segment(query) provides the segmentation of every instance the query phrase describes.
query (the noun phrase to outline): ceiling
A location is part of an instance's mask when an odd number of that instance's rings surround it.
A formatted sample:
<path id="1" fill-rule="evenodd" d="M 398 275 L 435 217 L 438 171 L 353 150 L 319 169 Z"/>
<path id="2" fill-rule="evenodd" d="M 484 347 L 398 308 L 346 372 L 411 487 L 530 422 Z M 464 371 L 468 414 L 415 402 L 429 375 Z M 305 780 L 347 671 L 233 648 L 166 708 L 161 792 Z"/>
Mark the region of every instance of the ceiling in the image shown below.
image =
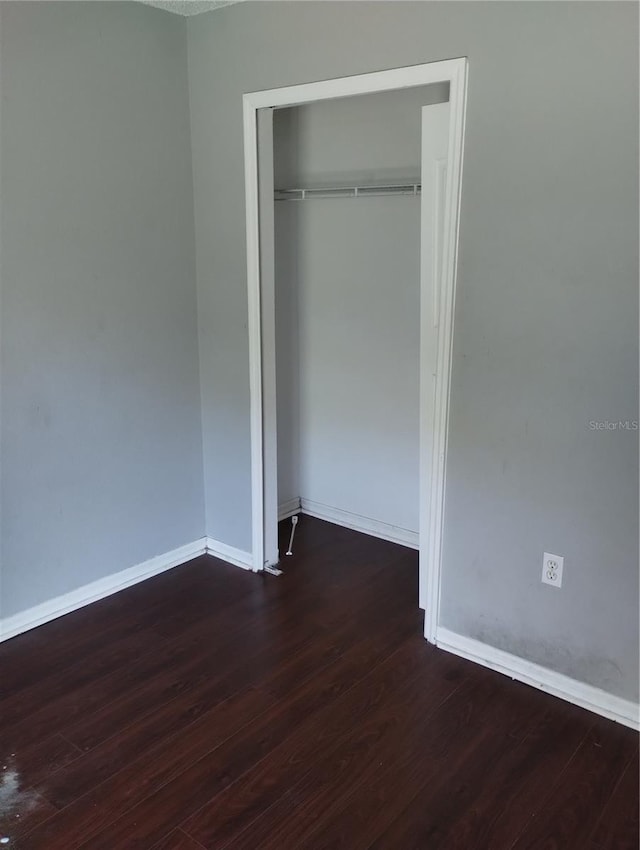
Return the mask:
<path id="1" fill-rule="evenodd" d="M 140 0 L 144 3 L 180 15 L 187 16 L 194 15 L 227 6 L 239 2 L 243 0 Z"/>

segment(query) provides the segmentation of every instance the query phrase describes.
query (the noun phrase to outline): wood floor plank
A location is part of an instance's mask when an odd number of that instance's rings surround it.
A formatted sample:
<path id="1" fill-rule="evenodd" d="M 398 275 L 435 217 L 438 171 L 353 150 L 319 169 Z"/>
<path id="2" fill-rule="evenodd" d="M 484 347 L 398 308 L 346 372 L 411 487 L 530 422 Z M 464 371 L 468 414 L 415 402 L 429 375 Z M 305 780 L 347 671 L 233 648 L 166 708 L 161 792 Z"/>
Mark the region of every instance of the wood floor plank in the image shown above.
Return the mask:
<path id="1" fill-rule="evenodd" d="M 238 580 L 226 580 L 212 572 L 210 563 L 206 557 L 201 557 L 125 590 L 61 617 L 0 644 L 0 696 L 14 696 L 20 689 L 39 683 L 44 686 L 69 666 L 113 641 L 145 629 L 153 628 L 176 605 L 192 600 L 196 591 L 199 597 L 206 597 L 211 589 L 228 591 L 232 585 L 240 594 L 242 590 Z"/>
<path id="2" fill-rule="evenodd" d="M 357 778 L 356 770 L 373 760 L 379 765 L 379 750 L 392 741 L 400 728 L 437 709 L 461 684 L 462 678 L 453 674 L 441 656 L 433 659 L 425 676 L 425 659 L 436 652 L 415 634 L 402 648 L 346 694 L 314 717 L 310 718 L 265 759 L 210 801 L 184 824 L 185 831 L 199 840 L 204 846 L 222 848 L 237 838 L 248 825 L 247 838 L 253 846 L 265 847 L 274 831 L 274 824 L 286 824 L 295 810 L 302 806 L 305 791 L 314 797 L 314 811 L 319 811 L 318 796 L 329 787 L 340 795 L 341 783 L 348 789 Z M 429 692 L 429 704 L 420 701 L 426 686 Z M 285 793 L 285 789 L 293 785 L 296 793 Z M 294 837 L 286 836 L 294 843 L 281 846 L 296 846 Z"/>
<path id="3" fill-rule="evenodd" d="M 184 647 L 168 647 L 164 653 L 154 649 L 133 660 L 129 665 L 123 666 L 119 665 L 115 671 L 87 682 L 82 686 L 45 703 L 28 717 L 7 727 L 3 736 L 11 748 L 18 748 L 32 744 L 44 735 L 53 731 L 70 730 L 73 723 L 78 723 L 118 696 L 126 689 L 138 686 L 139 679 L 170 668 L 172 663 L 179 663 L 180 659 L 184 659 L 187 651 Z"/>
<path id="4" fill-rule="evenodd" d="M 590 847 L 600 850 L 636 850 L 640 845 L 640 820 L 639 816 L 640 798 L 638 759 L 637 749 L 615 789 L 609 801 L 602 811 L 592 835 Z"/>
<path id="5" fill-rule="evenodd" d="M 638 829 L 637 734 L 426 644 L 418 606 L 418 553 L 302 515 L 292 556 L 283 560 L 283 576 L 256 575 L 204 556 L 0 645 L 2 762 L 11 772 L 8 796 L 0 786 L 0 808 L 12 850 L 330 850 L 630 850 Z M 287 546 L 290 522 L 280 525 L 280 547 Z"/>
<path id="6" fill-rule="evenodd" d="M 452 800 L 457 789 L 454 805 L 437 804 L 430 789 L 423 789 L 373 847 L 387 847 L 394 841 L 405 841 L 397 846 L 420 847 L 426 843 L 434 850 L 463 850 L 472 846 L 478 850 L 511 847 L 547 791 L 550 776 L 558 776 L 566 766 L 593 724 L 593 716 L 582 710 L 568 706 L 561 713 L 550 707 L 546 695 L 533 691 L 524 694 L 529 703 L 537 702 L 542 710 L 533 720 L 522 741 L 504 751 L 479 754 L 475 757 L 476 765 L 466 765 L 461 770 L 462 787 L 450 782 L 446 789 Z"/>
<path id="7" fill-rule="evenodd" d="M 87 840 L 92 847 L 92 835 L 109 827 L 123 812 L 127 812 L 199 761 L 203 754 L 219 747 L 248 723 L 274 705 L 273 698 L 258 689 L 249 689 L 217 705 L 182 735 L 174 736 L 164 746 L 156 747 L 125 766 L 107 780 L 73 801 L 28 836 L 32 848 L 77 848 Z M 173 829 L 182 820 L 174 814 L 173 819 L 164 821 L 168 827 L 155 840 Z M 164 813 L 158 812 L 158 818 L 164 818 Z"/>
<path id="8" fill-rule="evenodd" d="M 22 786 L 27 788 L 35 786 L 51 774 L 77 760 L 83 754 L 78 748 L 59 734 L 54 734 L 24 748 L 0 752 L 0 769 L 13 769 L 19 777 Z"/>
<path id="9" fill-rule="evenodd" d="M 432 787 L 440 778 L 453 775 L 464 760 L 494 727 L 492 718 L 498 711 L 504 721 L 509 714 L 506 684 L 499 676 L 475 680 L 475 671 L 469 670 L 469 677 L 433 715 L 428 710 L 430 692 L 428 680 L 420 681 L 421 690 L 414 698 L 415 710 L 409 723 L 403 725 L 388 741 L 374 750 L 376 758 L 365 757 L 360 764 L 353 764 L 336 794 L 333 782 L 318 795 L 314 776 L 309 777 L 304 790 L 293 788 L 290 801 L 300 816 L 291 819 L 281 818 L 281 812 L 266 813 L 270 836 L 263 841 L 260 833 L 260 846 L 267 850 L 288 846 L 322 848 L 367 848 L 400 812 L 406 801 L 414 796 L 417 781 L 421 778 Z M 256 838 L 256 830 L 250 826 L 243 838 L 228 845 L 235 850 L 249 847 Z"/>
<path id="10" fill-rule="evenodd" d="M 129 807 L 141 806 L 146 798 L 180 775 L 188 782 L 187 770 L 194 774 L 194 795 L 190 795 L 186 804 L 193 810 L 206 801 L 207 797 L 195 806 L 196 795 L 204 793 L 199 771 L 204 772 L 210 780 L 218 769 L 218 781 L 227 784 L 230 770 L 224 759 L 233 759 L 240 765 L 250 764 L 252 758 L 261 757 L 278 736 L 288 730 L 292 720 L 323 704 L 323 700 L 350 686 L 357 671 L 368 672 L 362 661 L 381 653 L 381 647 L 389 636 L 382 625 L 375 639 L 361 639 L 351 650 L 318 671 L 314 677 L 296 690 L 288 703 L 279 707 L 277 697 L 267 690 L 250 688 L 214 708 L 158 749 L 133 762 L 94 791 L 78 799 L 31 837 L 36 846 L 56 846 L 57 835 L 65 835 L 66 847 L 74 847 L 91 833 L 109 824 L 114 812 L 122 813 Z M 241 745 L 229 744 L 225 741 L 251 720 L 264 714 L 258 727 L 262 732 Z M 223 744 L 227 745 L 222 755 L 212 755 L 211 765 L 195 765 L 207 754 Z M 163 818 L 175 809 L 176 799 L 159 808 Z M 268 722 L 266 712 L 271 709 L 280 726 Z M 175 825 L 186 816 L 179 810 L 173 814 Z M 113 839 L 114 827 L 110 827 L 107 843 Z M 98 839 L 91 839 L 91 847 L 98 847 Z M 143 828 L 146 818 L 143 814 L 139 829 Z M 50 794 L 50 789 L 43 789 L 43 793 Z"/>
<path id="11" fill-rule="evenodd" d="M 83 850 L 100 850 L 113 845 L 109 842 L 130 840 L 140 847 L 150 847 L 167 829 L 167 825 L 180 821 L 203 806 L 206 802 L 241 776 L 256 762 L 265 757 L 304 720 L 350 689 L 359 678 L 364 676 L 384 653 L 382 643 L 389 643 L 391 636 L 382 629 L 380 634 L 364 640 L 320 671 L 292 694 L 284 704 L 279 701 L 232 737 L 175 775 L 173 779 L 159 787 L 153 794 L 109 826 L 108 830 L 82 845 Z"/>
<path id="12" fill-rule="evenodd" d="M 585 846 L 592 830 L 593 818 L 598 816 L 607 804 L 620 776 L 637 752 L 637 735 L 631 730 L 598 717 L 589 732 L 565 770 L 549 786 L 548 794 L 541 798 L 537 811 L 525 827 L 520 837 L 513 845 L 514 850 L 533 850 L 537 848 L 563 848 L 569 846 Z"/>
<path id="13" fill-rule="evenodd" d="M 5 772 L 0 776 L 0 837 L 8 839 L 7 845 L 13 848 L 22 846 L 27 847 L 29 843 L 24 840 L 24 836 L 35 827 L 57 813 L 55 808 L 37 793 L 34 789 L 24 788 L 19 781 L 19 776 L 15 780 Z"/>
<path id="14" fill-rule="evenodd" d="M 217 704 L 242 690 L 258 684 L 275 697 L 283 699 L 291 688 L 298 686 L 315 671 L 342 654 L 361 633 L 360 629 L 367 626 L 368 618 L 373 625 L 379 616 L 376 581 L 372 581 L 362 596 L 358 618 L 359 627 L 351 620 L 343 617 L 340 603 L 335 606 L 336 621 L 330 633 L 306 622 L 297 629 L 284 628 L 269 640 L 245 646 L 249 654 L 242 654 L 240 644 L 205 654 L 205 676 L 200 676 L 200 685 L 185 689 L 182 698 L 159 704 L 151 716 L 140 709 L 140 698 L 149 696 L 135 688 L 126 699 L 124 706 L 136 720 L 95 750 L 74 763 L 69 769 L 49 777 L 41 792 L 58 807 L 63 807 L 137 758 L 143 753 L 196 720 Z M 407 617 L 404 607 L 391 599 L 386 612 L 390 620 L 395 614 L 410 629 L 418 629 L 418 619 Z M 97 723 L 104 738 L 106 724 L 112 721 L 110 706 L 89 721 L 94 733 Z M 121 701 L 114 709 L 117 718 L 125 712 Z M 226 653 L 226 663 L 221 663 Z"/>
<path id="15" fill-rule="evenodd" d="M 75 663 L 64 668 L 53 681 L 47 676 L 40 685 L 20 689 L 14 698 L 5 700 L 0 707 L 2 719 L 2 748 L 13 750 L 28 746 L 46 734 L 69 729 L 70 724 L 78 722 L 120 695 L 132 685 L 137 686 L 144 675 L 152 675 L 154 670 L 165 670 L 189 655 L 189 648 L 184 641 L 180 644 L 169 643 L 150 630 L 136 632 L 105 646 L 94 654 L 74 655 Z M 194 645 L 203 640 L 203 634 L 192 635 Z"/>
<path id="16" fill-rule="evenodd" d="M 136 719 L 118 734 L 106 739 L 103 743 L 77 761 L 67 769 L 49 777 L 42 793 L 60 808 L 69 804 L 92 788 L 101 783 L 144 754 L 193 724 L 220 704 L 237 695 L 254 692 L 256 684 L 269 685 L 271 676 L 275 679 L 282 676 L 287 664 L 274 668 L 271 653 L 278 650 L 278 643 L 258 645 L 248 659 L 237 653 L 233 655 L 234 661 L 225 665 L 223 674 L 216 673 L 214 665 L 210 669 L 214 672 L 197 687 L 187 691 L 181 698 L 160 704 L 152 714 L 135 714 Z M 310 660 L 309 648 L 317 652 L 317 640 L 313 641 L 309 634 L 283 636 L 280 649 L 283 655 L 293 655 L 293 664 L 300 658 Z M 273 688 L 263 688 L 261 705 L 264 710 L 275 702 Z M 198 732 L 195 726 L 187 734 Z"/>
<path id="17" fill-rule="evenodd" d="M 91 789 L 105 781 L 155 747 L 167 742 L 176 734 L 190 727 L 218 706 L 234 696 L 255 691 L 252 681 L 260 679 L 260 667 L 264 661 L 264 671 L 269 669 L 267 653 L 253 657 L 246 664 L 239 660 L 238 666 L 227 669 L 224 676 L 214 674 L 206 681 L 174 700 L 167 701 L 150 714 L 143 713 L 118 734 L 112 736 L 64 770 L 49 776 L 42 793 L 60 808 L 68 805 Z M 265 708 L 274 702 L 272 695 L 265 691 L 260 705 Z M 291 644 L 291 650 L 295 652 L 296 644 Z M 188 734 L 196 732 L 195 726 Z"/>
<path id="18" fill-rule="evenodd" d="M 170 653 L 163 655 L 160 649 L 151 670 L 140 670 L 135 686 L 107 701 L 106 705 L 87 716 L 62 727 L 62 732 L 83 751 L 89 751 L 118 734 L 125 732 L 132 719 L 141 720 L 158 708 L 192 692 L 202 686 L 218 680 L 213 672 L 223 667 L 229 673 L 226 657 L 231 653 L 242 655 L 243 650 L 250 650 L 256 645 L 250 634 L 241 635 L 234 633 L 218 639 L 218 644 L 212 652 L 199 653 L 194 645 L 196 639 L 175 656 Z"/>
<path id="19" fill-rule="evenodd" d="M 92 656 L 85 657 L 82 662 L 84 669 L 80 680 L 65 690 L 56 685 L 50 692 L 47 687 L 47 701 L 29 715 L 12 719 L 3 716 L 3 740 L 5 749 L 16 749 L 29 745 L 40 738 L 44 732 L 61 731 L 74 743 L 81 747 L 91 746 L 95 741 L 75 740 L 74 728 L 81 729 L 83 721 L 89 721 L 113 702 L 141 687 L 142 683 L 157 675 L 165 678 L 173 673 L 179 678 L 184 666 L 197 663 L 197 652 L 206 640 L 215 641 L 219 634 L 212 629 L 206 617 L 199 619 L 194 617 L 195 621 L 190 629 L 181 635 L 181 640 L 169 643 L 150 632 L 144 632 L 144 644 L 136 637 L 124 639 L 124 648 L 120 654 L 120 641 L 113 646 L 112 670 L 100 666 L 101 655 L 96 663 L 95 673 L 91 676 L 94 660 Z M 64 682 L 69 674 L 66 670 L 60 675 Z M 210 606 L 207 614 L 210 620 Z"/>
<path id="20" fill-rule="evenodd" d="M 384 833 L 371 846 L 371 850 L 394 846 L 415 850 L 425 847 L 435 850 L 457 850 L 510 847 L 521 832 L 524 814 L 515 807 L 516 818 L 506 816 L 497 829 L 495 822 L 513 806 L 513 799 L 525 776 L 535 802 L 546 789 L 529 781 L 528 770 L 547 778 L 562 771 L 594 722 L 587 713 L 579 710 L 560 717 L 548 710 L 548 702 L 543 694 L 533 691 L 525 685 L 515 683 L 488 724 L 486 737 L 473 749 L 452 776 L 440 776 L 436 782 L 420 786 L 415 796 Z M 510 715 L 519 725 L 519 729 L 509 728 Z M 511 701 L 511 708 L 506 718 L 503 713 Z M 514 825 L 515 832 L 510 833 L 504 827 Z"/>
<path id="21" fill-rule="evenodd" d="M 197 841 L 185 834 L 182 830 L 178 829 L 173 832 L 158 843 L 154 845 L 153 850 L 206 850 Z"/>
<path id="22" fill-rule="evenodd" d="M 142 631 L 107 644 L 90 656 L 79 657 L 75 663 L 56 675 L 47 690 L 49 701 L 67 697 L 70 693 L 88 685 L 92 686 L 96 679 L 110 674 L 128 665 L 133 661 L 150 651 L 161 651 L 163 643 L 150 631 Z M 5 699 L 0 706 L 3 728 L 8 729 L 14 724 L 23 723 L 42 709 L 42 683 L 38 683 L 20 691 L 13 697 Z"/>

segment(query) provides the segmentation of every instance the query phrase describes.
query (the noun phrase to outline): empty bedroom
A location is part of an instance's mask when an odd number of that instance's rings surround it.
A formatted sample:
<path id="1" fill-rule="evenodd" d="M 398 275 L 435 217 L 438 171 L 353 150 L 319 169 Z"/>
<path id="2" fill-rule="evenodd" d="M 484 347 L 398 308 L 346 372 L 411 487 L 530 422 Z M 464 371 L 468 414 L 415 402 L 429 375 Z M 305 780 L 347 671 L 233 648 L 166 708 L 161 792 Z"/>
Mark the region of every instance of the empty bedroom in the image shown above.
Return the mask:
<path id="1" fill-rule="evenodd" d="M 639 303 L 639 5 L 631 0 L 412 0 L 166 0 L 0 0 L 0 846 L 16 850 L 627 850 L 639 849 Z"/>

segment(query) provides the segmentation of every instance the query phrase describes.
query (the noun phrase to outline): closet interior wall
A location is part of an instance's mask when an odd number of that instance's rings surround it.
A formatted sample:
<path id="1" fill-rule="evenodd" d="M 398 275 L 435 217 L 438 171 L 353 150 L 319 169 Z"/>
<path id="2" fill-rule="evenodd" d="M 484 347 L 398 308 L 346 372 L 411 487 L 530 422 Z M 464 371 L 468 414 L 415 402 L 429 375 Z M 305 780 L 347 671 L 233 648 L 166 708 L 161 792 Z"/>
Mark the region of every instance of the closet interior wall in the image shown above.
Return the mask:
<path id="1" fill-rule="evenodd" d="M 278 499 L 281 517 L 301 502 L 312 513 L 348 518 L 357 528 L 395 530 L 408 544 L 417 546 L 419 521 L 419 377 L 420 197 L 406 196 L 356 198 L 329 198 L 275 202 L 275 252 Z M 421 106 L 448 101 L 448 86 L 444 84 L 324 102 L 274 111 L 274 177 L 276 189 L 394 184 L 420 181 Z"/>

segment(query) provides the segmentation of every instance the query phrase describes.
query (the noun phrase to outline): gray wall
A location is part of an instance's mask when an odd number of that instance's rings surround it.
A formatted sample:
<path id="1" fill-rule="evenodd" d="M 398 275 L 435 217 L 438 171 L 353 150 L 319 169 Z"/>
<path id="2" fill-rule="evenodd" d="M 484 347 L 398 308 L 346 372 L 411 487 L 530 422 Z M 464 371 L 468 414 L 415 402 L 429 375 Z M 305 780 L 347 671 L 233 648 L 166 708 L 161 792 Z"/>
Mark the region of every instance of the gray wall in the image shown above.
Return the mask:
<path id="1" fill-rule="evenodd" d="M 2 132 L 0 141 L 2 189 L 1 227 L 2 337 L 2 615 L 7 616 L 201 537 L 205 531 L 197 348 L 193 218 L 185 22 L 176 16 L 134 3 L 4 3 L 0 4 L 2 28 L 1 60 Z"/>
<path id="2" fill-rule="evenodd" d="M 243 3 L 188 21 L 203 414 L 207 533 L 246 550 L 250 545 L 250 457 L 242 132 L 242 92 L 466 55 L 471 60 L 452 389 L 444 561 L 443 622 L 446 626 L 626 697 L 638 697 L 638 636 L 637 433 L 590 430 L 589 421 L 637 418 L 638 144 L 637 7 L 630 3 L 308 3 Z M 565 555 L 564 587 L 560 591 L 540 584 L 542 551 Z"/>
<path id="3" fill-rule="evenodd" d="M 373 197 L 362 199 L 327 199 L 275 204 L 276 260 L 278 439 L 279 503 L 299 497 L 417 533 L 419 524 L 419 315 L 420 199 L 416 197 Z M 343 185 L 420 181 L 421 106 L 448 100 L 448 86 L 444 85 L 331 101 L 274 112 L 275 183 L 279 187 Z"/>

